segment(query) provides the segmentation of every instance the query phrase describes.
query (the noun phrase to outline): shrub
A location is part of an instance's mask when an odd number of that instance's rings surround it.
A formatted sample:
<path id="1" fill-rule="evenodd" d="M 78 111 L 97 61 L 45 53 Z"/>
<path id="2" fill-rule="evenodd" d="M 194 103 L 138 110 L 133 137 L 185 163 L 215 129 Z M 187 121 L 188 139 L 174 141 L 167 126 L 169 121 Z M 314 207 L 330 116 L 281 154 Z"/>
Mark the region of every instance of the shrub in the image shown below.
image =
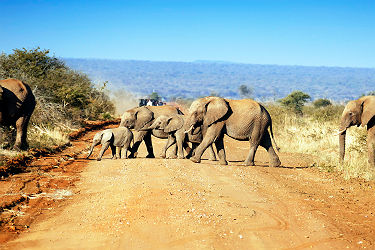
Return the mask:
<path id="1" fill-rule="evenodd" d="M 17 78 L 29 84 L 32 88 L 38 102 L 57 104 L 52 106 L 58 107 L 58 112 L 65 111 L 61 113 L 69 120 L 89 119 L 96 119 L 101 118 L 101 114 L 105 112 L 113 113 L 114 107 L 107 96 L 103 93 L 103 89 L 97 89 L 86 75 L 75 71 L 66 66 L 63 61 L 55 57 L 49 55 L 49 50 L 41 50 L 38 48 L 29 50 L 25 49 L 14 49 L 14 53 L 7 55 L 3 53 L 0 56 L 0 78 Z M 46 105 L 39 105 L 38 108 L 46 107 Z M 51 104 L 48 110 L 51 111 Z"/>
<path id="2" fill-rule="evenodd" d="M 302 109 L 304 105 L 310 98 L 311 97 L 307 94 L 301 91 L 294 91 L 286 97 L 282 99 L 279 100 L 282 106 L 294 111 L 296 114 L 301 115 L 303 114 Z"/>
<path id="3" fill-rule="evenodd" d="M 314 107 L 317 108 L 326 107 L 332 105 L 331 101 L 327 99 L 323 98 L 319 99 L 318 99 L 313 102 Z"/>
<path id="4" fill-rule="evenodd" d="M 66 143 L 67 139 L 66 132 L 79 125 L 81 120 L 86 119 L 106 119 L 111 118 L 114 111 L 114 106 L 105 92 L 106 83 L 99 87 L 94 85 L 88 77 L 84 74 L 73 70 L 66 66 L 63 61 L 53 56 L 49 56 L 49 50 L 41 50 L 39 47 L 35 49 L 14 49 L 12 54 L 0 53 L 0 79 L 15 78 L 21 80 L 30 85 L 36 98 L 37 102 L 36 108 L 31 118 L 28 133 L 29 143 L 31 147 L 48 147 L 61 144 Z"/>

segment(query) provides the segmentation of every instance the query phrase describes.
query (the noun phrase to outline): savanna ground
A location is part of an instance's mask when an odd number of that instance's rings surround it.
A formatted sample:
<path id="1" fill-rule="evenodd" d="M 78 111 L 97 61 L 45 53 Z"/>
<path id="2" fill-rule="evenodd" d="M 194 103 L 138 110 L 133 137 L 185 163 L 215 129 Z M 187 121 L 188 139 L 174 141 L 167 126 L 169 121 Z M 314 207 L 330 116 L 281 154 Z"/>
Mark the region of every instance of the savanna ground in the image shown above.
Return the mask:
<path id="1" fill-rule="evenodd" d="M 374 182 L 358 178 L 345 180 L 346 173 L 328 172 L 314 166 L 319 160 L 313 150 L 308 154 L 285 152 L 296 150 L 290 146 L 297 140 L 311 137 L 286 135 L 275 138 L 282 148 L 287 148 L 280 155 L 282 167 L 277 168 L 267 167 L 268 157 L 263 149 L 258 149 L 255 167 L 243 167 L 242 163 L 248 151 L 248 143 L 225 138 L 229 166 L 222 166 L 204 159 L 201 164 L 195 164 L 188 160 L 160 159 L 145 159 L 145 147 L 141 146 L 138 159 L 109 160 L 108 152 L 101 162 L 84 159 L 91 139 L 95 132 L 90 132 L 74 142 L 72 146 L 60 153 L 34 161 L 29 172 L 15 175 L 1 181 L 2 225 L 0 241 L 2 249 L 22 249 L 26 248 L 45 249 L 109 248 L 186 249 L 216 248 L 221 249 L 294 249 L 314 248 L 318 249 L 375 248 L 375 211 Z M 284 123 L 290 123 L 288 127 L 279 127 L 277 134 L 284 134 L 284 130 L 293 130 L 294 121 L 289 119 Z M 153 138 L 155 153 L 159 153 L 165 141 Z M 313 131 L 306 131 L 310 136 Z"/>

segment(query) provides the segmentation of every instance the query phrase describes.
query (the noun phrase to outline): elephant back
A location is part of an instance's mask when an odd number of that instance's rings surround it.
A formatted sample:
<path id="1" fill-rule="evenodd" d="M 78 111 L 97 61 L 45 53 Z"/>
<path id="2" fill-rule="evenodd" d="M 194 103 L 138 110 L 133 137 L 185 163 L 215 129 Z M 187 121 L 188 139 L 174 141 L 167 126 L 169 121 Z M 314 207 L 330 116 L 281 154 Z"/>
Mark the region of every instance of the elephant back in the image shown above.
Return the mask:
<path id="1" fill-rule="evenodd" d="M 169 105 L 166 105 L 162 106 L 148 106 L 147 108 L 154 113 L 154 117 L 155 119 L 158 117 L 162 115 L 169 116 L 179 114 L 183 114 L 179 109 L 173 106 Z"/>

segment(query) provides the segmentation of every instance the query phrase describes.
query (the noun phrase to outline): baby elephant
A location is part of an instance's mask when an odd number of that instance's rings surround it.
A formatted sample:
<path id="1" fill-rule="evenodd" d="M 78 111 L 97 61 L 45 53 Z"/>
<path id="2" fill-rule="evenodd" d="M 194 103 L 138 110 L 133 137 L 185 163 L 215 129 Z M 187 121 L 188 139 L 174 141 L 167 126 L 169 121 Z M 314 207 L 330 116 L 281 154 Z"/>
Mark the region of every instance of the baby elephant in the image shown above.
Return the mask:
<path id="1" fill-rule="evenodd" d="M 127 152 L 130 147 L 131 142 L 133 139 L 133 134 L 128 128 L 124 127 L 117 127 L 119 128 L 107 129 L 102 131 L 95 134 L 89 153 L 87 157 L 88 159 L 92 153 L 95 146 L 102 143 L 102 147 L 97 160 L 100 161 L 104 153 L 110 145 L 112 153 L 112 160 L 117 158 L 121 159 L 121 151 L 123 147 L 125 150 L 125 158 L 127 158 Z M 116 154 L 116 146 L 118 150 Z"/>
<path id="2" fill-rule="evenodd" d="M 184 158 L 184 154 L 183 149 L 187 150 L 187 158 L 193 155 L 196 148 L 202 140 L 202 133 L 199 126 L 194 133 L 185 133 L 185 129 L 183 127 L 185 116 L 178 114 L 176 115 L 167 116 L 163 115 L 159 116 L 152 124 L 152 125 L 146 129 L 158 129 L 162 130 L 166 133 L 168 133 L 168 140 L 160 156 L 163 158 L 166 158 L 166 153 L 169 147 L 176 143 L 177 143 L 178 155 L 180 159 Z M 216 157 L 212 147 L 210 144 L 209 149 L 210 158 L 208 159 L 215 161 Z M 187 144 L 187 142 L 192 142 L 192 148 L 190 149 Z"/>

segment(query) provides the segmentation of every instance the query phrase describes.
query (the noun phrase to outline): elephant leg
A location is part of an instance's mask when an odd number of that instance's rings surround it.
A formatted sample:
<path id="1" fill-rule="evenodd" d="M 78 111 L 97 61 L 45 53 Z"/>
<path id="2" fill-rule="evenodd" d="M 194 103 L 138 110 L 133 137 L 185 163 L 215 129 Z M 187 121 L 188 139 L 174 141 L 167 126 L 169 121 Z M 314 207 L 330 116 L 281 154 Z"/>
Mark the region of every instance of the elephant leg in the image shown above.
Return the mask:
<path id="1" fill-rule="evenodd" d="M 207 150 L 208 150 L 209 154 L 209 160 L 211 161 L 215 161 L 217 160 L 216 157 L 214 150 L 212 145 L 210 145 Z"/>
<path id="2" fill-rule="evenodd" d="M 110 146 L 112 154 L 112 159 L 117 159 L 116 147 L 114 145 L 110 144 Z"/>
<path id="3" fill-rule="evenodd" d="M 183 146 L 185 142 L 185 135 L 176 135 L 176 141 L 178 153 L 178 157 L 179 159 L 183 159 L 184 157 L 184 148 Z"/>
<path id="4" fill-rule="evenodd" d="M 144 139 L 146 134 L 147 134 L 147 131 L 140 131 L 136 136 L 134 139 L 134 141 L 133 146 L 129 149 L 130 153 L 129 158 L 136 158 L 136 154 L 141 143 Z M 147 144 L 146 145 L 147 147 Z"/>
<path id="5" fill-rule="evenodd" d="M 128 148 L 130 147 L 126 146 L 124 148 L 124 158 L 127 159 L 128 158 L 127 154 L 128 152 Z"/>
<path id="6" fill-rule="evenodd" d="M 217 150 L 217 154 L 219 159 L 219 163 L 222 165 L 226 165 L 229 163 L 226 160 L 226 156 L 225 151 L 224 144 L 223 140 L 224 136 L 223 134 L 216 139 L 215 144 Z M 212 150 L 212 143 L 210 146 Z"/>
<path id="7" fill-rule="evenodd" d="M 255 123 L 253 130 L 249 139 L 250 145 L 250 147 L 248 155 L 244 162 L 245 166 L 253 166 L 255 165 L 254 160 L 256 152 L 257 149 L 259 145 L 263 135 L 264 129 L 260 129 L 259 126 L 260 126 L 259 121 L 256 125 Z"/>
<path id="8" fill-rule="evenodd" d="M 223 130 L 224 123 L 220 122 L 212 125 L 208 128 L 202 141 L 196 149 L 194 155 L 190 160 L 196 163 L 198 163 L 201 161 L 201 157 L 204 152 L 207 148 L 209 146 L 220 136 L 220 133 L 222 133 L 222 128 Z"/>
<path id="9" fill-rule="evenodd" d="M 97 161 L 100 161 L 104 153 L 108 148 L 110 146 L 110 142 L 105 142 L 102 146 L 101 150 L 97 158 Z"/>
<path id="10" fill-rule="evenodd" d="M 116 147 L 116 155 L 117 159 L 121 159 L 121 153 L 122 147 Z"/>
<path id="11" fill-rule="evenodd" d="M 163 151 L 160 156 L 163 158 L 166 158 L 166 153 L 169 148 L 176 143 L 176 139 L 173 135 L 169 134 L 168 136 L 168 140 L 163 150 Z M 177 158 L 172 155 L 171 159 L 172 158 L 175 157 L 173 158 Z"/>
<path id="12" fill-rule="evenodd" d="M 13 147 L 14 150 L 24 150 L 28 148 L 28 145 L 26 140 L 27 134 L 27 126 L 29 119 L 29 117 L 21 117 L 16 121 L 15 125 L 16 129 L 16 138 L 15 143 Z"/>
<path id="13" fill-rule="evenodd" d="M 170 158 L 175 159 L 177 158 L 177 144 L 176 143 L 171 145 L 172 149 L 171 150 L 171 154 Z"/>
<path id="14" fill-rule="evenodd" d="M 153 150 L 151 135 L 151 133 L 149 130 L 144 137 L 145 145 L 146 143 L 146 148 L 148 153 L 146 157 L 147 158 L 155 158 Z"/>
<path id="15" fill-rule="evenodd" d="M 367 140 L 368 152 L 368 162 L 371 166 L 375 167 L 375 126 L 371 126 L 373 127 L 368 128 Z"/>
<path id="16" fill-rule="evenodd" d="M 261 140 L 260 145 L 266 149 L 269 155 L 270 159 L 270 165 L 273 167 L 277 167 L 281 165 L 280 159 L 274 150 L 268 130 L 266 130 Z"/>
<path id="17" fill-rule="evenodd" d="M 189 153 L 188 151 L 187 154 L 186 158 L 189 159 L 195 154 L 195 151 L 197 147 L 199 144 L 195 143 L 192 143 L 192 147 Z"/>

